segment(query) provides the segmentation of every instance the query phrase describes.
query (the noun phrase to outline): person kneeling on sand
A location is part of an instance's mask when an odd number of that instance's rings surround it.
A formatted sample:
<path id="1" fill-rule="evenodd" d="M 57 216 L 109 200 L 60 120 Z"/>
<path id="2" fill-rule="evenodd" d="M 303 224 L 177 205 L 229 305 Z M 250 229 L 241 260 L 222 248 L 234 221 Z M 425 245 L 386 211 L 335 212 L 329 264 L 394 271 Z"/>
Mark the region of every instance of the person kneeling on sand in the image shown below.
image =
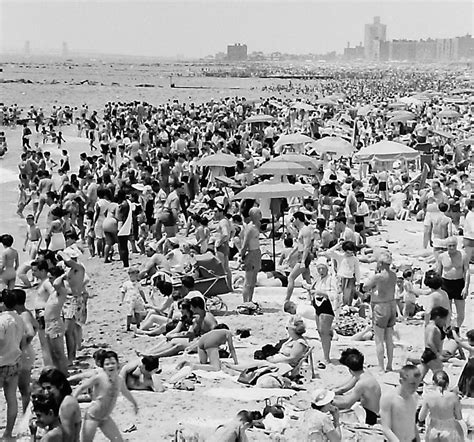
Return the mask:
<path id="1" fill-rule="evenodd" d="M 377 422 L 380 404 L 381 392 L 381 387 L 377 380 L 368 372 L 364 372 L 364 356 L 358 349 L 350 348 L 343 351 L 340 359 L 340 363 L 348 368 L 351 375 L 351 379 L 335 390 L 336 396 L 333 403 L 340 409 L 346 409 L 352 407 L 356 402 L 360 402 L 366 413 L 365 423 L 369 425 L 375 425 Z"/>
<path id="2" fill-rule="evenodd" d="M 251 427 L 253 422 L 252 415 L 249 411 L 243 410 L 238 412 L 236 417 L 231 421 L 226 424 L 220 425 L 216 428 L 215 433 L 206 440 L 209 442 L 233 442 L 237 441 L 242 442 L 247 442 L 248 440 L 247 436 L 245 433 L 246 430 Z"/>
<path id="3" fill-rule="evenodd" d="M 202 336 L 184 351 L 185 355 L 197 346 L 200 363 L 198 364 L 194 364 L 187 361 L 184 361 L 177 365 L 177 370 L 178 370 L 187 365 L 194 369 L 198 369 L 208 371 L 217 371 L 221 370 L 221 364 L 219 352 L 219 347 L 227 344 L 230 354 L 234 361 L 235 365 L 238 365 L 238 360 L 233 342 L 232 332 L 231 332 L 226 324 L 218 324 L 215 328 Z"/>
<path id="4" fill-rule="evenodd" d="M 143 390 L 163 392 L 165 388 L 160 384 L 155 387 L 152 375 L 158 371 L 159 367 L 159 359 L 155 357 L 146 356 L 128 363 L 121 369 L 120 375 L 124 380 L 128 389 L 131 390 Z"/>

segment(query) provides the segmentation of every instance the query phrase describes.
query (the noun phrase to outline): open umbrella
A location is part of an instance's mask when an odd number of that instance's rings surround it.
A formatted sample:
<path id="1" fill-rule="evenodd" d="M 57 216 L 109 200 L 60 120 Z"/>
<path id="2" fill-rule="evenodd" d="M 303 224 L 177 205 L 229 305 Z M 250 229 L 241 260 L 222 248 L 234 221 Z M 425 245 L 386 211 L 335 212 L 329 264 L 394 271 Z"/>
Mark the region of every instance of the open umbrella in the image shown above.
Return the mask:
<path id="1" fill-rule="evenodd" d="M 392 111 L 388 113 L 388 116 L 392 118 L 396 117 L 398 118 L 405 119 L 405 121 L 410 120 L 412 120 L 416 118 L 416 115 L 412 112 L 404 110 L 400 110 L 398 111 Z"/>
<path id="2" fill-rule="evenodd" d="M 281 135 L 275 144 L 274 147 L 278 147 L 286 145 L 291 145 L 309 143 L 314 141 L 312 138 L 306 135 L 299 133 L 292 133 L 294 134 Z"/>
<path id="3" fill-rule="evenodd" d="M 316 104 L 326 106 L 336 106 L 339 104 L 333 100 L 329 98 L 323 97 L 324 98 L 317 99 L 315 102 Z"/>
<path id="4" fill-rule="evenodd" d="M 315 107 L 309 104 L 301 102 L 292 102 L 289 107 L 295 109 L 309 111 L 314 111 L 316 110 Z"/>
<path id="5" fill-rule="evenodd" d="M 340 137 L 324 137 L 312 143 L 308 146 L 314 151 L 320 153 L 332 153 L 341 156 L 349 156 L 354 152 L 354 148 L 351 143 Z"/>
<path id="6" fill-rule="evenodd" d="M 299 164 L 290 162 L 281 162 L 272 160 L 265 163 L 257 169 L 252 172 L 258 175 L 271 175 L 280 176 L 293 175 L 297 175 L 310 174 L 309 169 Z"/>
<path id="7" fill-rule="evenodd" d="M 423 105 L 423 101 L 418 98 L 412 96 L 410 97 L 404 97 L 400 98 L 400 102 L 410 105 L 420 106 Z"/>
<path id="8" fill-rule="evenodd" d="M 420 156 L 420 152 L 405 145 L 400 143 L 384 140 L 376 143 L 362 148 L 360 151 L 355 154 L 355 158 L 364 162 L 375 160 L 384 161 L 394 161 L 398 159 L 405 159 L 409 160 L 418 158 Z"/>
<path id="9" fill-rule="evenodd" d="M 320 162 L 313 158 L 307 155 L 299 154 L 284 154 L 274 158 L 272 161 L 275 162 L 286 162 L 295 163 L 300 165 L 312 171 L 317 170 L 320 166 Z"/>
<path id="10" fill-rule="evenodd" d="M 462 140 L 460 140 L 458 144 L 469 145 L 474 145 L 474 137 L 472 137 Z"/>
<path id="11" fill-rule="evenodd" d="M 357 109 L 357 115 L 360 116 L 366 116 L 374 110 L 374 107 L 371 105 L 366 105 Z"/>
<path id="12" fill-rule="evenodd" d="M 243 123 L 247 124 L 262 123 L 270 123 L 274 121 L 275 119 L 273 116 L 264 114 L 258 114 L 260 115 L 255 115 L 251 116 L 245 120 L 244 121 Z"/>
<path id="13" fill-rule="evenodd" d="M 399 116 L 395 116 L 389 119 L 387 122 L 389 124 L 400 122 L 405 122 L 413 120 L 416 118 L 409 116 L 411 115 L 401 115 Z"/>
<path id="14" fill-rule="evenodd" d="M 433 134 L 450 139 L 454 139 L 455 137 L 454 135 L 444 131 L 438 130 L 432 130 Z"/>
<path id="15" fill-rule="evenodd" d="M 237 158 L 235 156 L 228 154 L 218 153 L 204 157 L 197 162 L 198 166 L 205 167 L 231 167 L 235 166 L 237 162 Z"/>
<path id="16" fill-rule="evenodd" d="M 234 196 L 233 199 L 255 199 L 257 200 L 266 199 L 289 198 L 311 196 L 311 193 L 300 185 L 296 184 L 291 184 L 287 182 L 280 182 L 273 180 L 266 182 L 262 182 L 248 187 L 243 190 Z M 274 215 L 272 211 L 272 242 L 273 262 L 277 262 L 275 260 L 276 255 L 275 248 L 274 219 Z"/>
<path id="17" fill-rule="evenodd" d="M 457 111 L 448 109 L 446 110 L 444 110 L 438 113 L 438 116 L 442 118 L 458 118 L 461 116 Z"/>

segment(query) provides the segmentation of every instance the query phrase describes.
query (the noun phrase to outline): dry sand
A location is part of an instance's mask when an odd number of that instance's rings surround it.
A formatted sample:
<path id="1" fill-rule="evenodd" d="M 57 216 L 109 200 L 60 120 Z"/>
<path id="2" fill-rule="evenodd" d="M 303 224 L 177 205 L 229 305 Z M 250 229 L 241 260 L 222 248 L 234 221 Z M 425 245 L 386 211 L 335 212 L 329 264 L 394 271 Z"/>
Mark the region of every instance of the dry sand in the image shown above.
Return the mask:
<path id="1" fill-rule="evenodd" d="M 130 441 L 171 441 L 178 424 L 182 422 L 187 430 L 205 435 L 219 424 L 231 418 L 241 409 L 263 410 L 263 402 L 211 397 L 205 393 L 214 388 L 239 389 L 241 395 L 245 395 L 246 388 L 230 378 L 215 380 L 201 378 L 194 391 L 188 392 L 169 389 L 165 393 L 134 392 L 140 408 L 138 416 L 134 416 L 131 404 L 120 398 L 112 415 L 122 431 L 135 423 L 137 430 L 123 436 Z M 154 343 L 154 338 L 134 337 L 133 333 L 125 333 L 125 318 L 119 306 L 120 286 L 128 277 L 120 262 L 105 264 L 97 258 L 87 259 L 87 251 L 83 260 L 91 280 L 88 322 L 84 329 L 85 350 L 81 351 L 81 369 L 92 365 L 91 354 L 104 344 L 118 353 L 122 364 L 134 358 L 136 349 L 142 350 Z M 238 315 L 234 309 L 242 301 L 239 293 L 222 295 L 229 308 L 228 315 L 218 317 L 219 322 L 225 322 L 233 330 L 246 327 L 251 329 L 251 337 L 236 342 L 237 352 L 241 361 L 252 360 L 253 352 L 267 343 L 274 343 L 286 336 L 285 325 L 288 317 L 282 310 L 285 289 L 257 288 L 255 298 L 263 309 L 263 315 L 255 316 Z M 386 222 L 379 237 L 374 237 L 373 241 L 388 240 L 396 259 L 403 260 L 420 252 L 422 239 L 422 224 L 414 222 Z M 335 364 L 323 370 L 317 370 L 317 378 L 305 385 L 309 392 L 319 387 L 330 387 L 339 384 L 347 373 L 345 367 Z M 423 326 L 420 321 L 395 325 L 401 340 L 412 346 L 415 354 L 421 354 L 423 346 Z M 350 346 L 363 350 L 369 370 L 376 365 L 374 342 L 354 342 L 342 338 L 333 342 L 332 357 L 338 359 L 340 350 Z M 182 356 L 161 359 L 162 373 L 156 377 L 165 382 L 176 372 L 175 367 Z M 474 327 L 473 300 L 471 295 L 467 304 L 465 325 L 461 334 Z M 85 150 L 83 142 L 76 142 L 71 137 L 66 145 L 75 164 L 79 151 Z M 391 384 L 396 384 L 398 376 L 393 372 L 378 376 L 384 388 L 393 388 Z M 407 353 L 406 348 L 396 347 L 395 352 L 395 369 L 402 365 Z M 307 404 L 308 392 L 300 392 L 288 401 L 293 404 Z M 18 130 L 14 140 L 9 130 L 10 157 L 18 151 Z M 253 441 L 273 440 L 262 432 L 250 431 L 249 436 Z M 322 354 L 319 340 L 311 339 L 314 344 L 314 357 L 316 364 Z M 453 386 L 463 367 L 448 367 Z M 289 425 L 290 430 L 285 440 L 299 440 L 293 429 L 297 421 L 291 421 Z M 19 223 L 6 225 L 4 217 L 1 227 L 6 231 L 17 232 Z M 144 256 L 132 255 L 131 265 L 139 265 L 144 262 Z M 309 329 L 307 334 L 313 339 L 317 336 L 314 324 L 306 321 Z M 0 422 L 4 425 L 5 411 L 4 402 L 0 400 Z M 42 366 L 37 356 L 34 372 L 36 376 Z M 302 289 L 296 289 L 294 299 L 304 298 Z M 12 204 L 11 197 L 2 195 L 11 208 Z M 96 440 L 105 440 L 99 431 Z M 35 338 L 35 347 L 39 355 L 39 344 Z M 364 273 L 370 272 L 369 266 L 363 266 Z M 190 360 L 197 361 L 197 355 L 190 355 Z M 8 220 L 14 218 L 13 214 L 7 213 Z M 8 158 L 7 163 L 12 165 L 12 158 Z M 403 253 L 402 258 L 397 258 L 398 253 Z M 19 249 L 19 237 L 15 241 Z M 266 243 L 264 247 L 270 249 L 270 244 Z"/>

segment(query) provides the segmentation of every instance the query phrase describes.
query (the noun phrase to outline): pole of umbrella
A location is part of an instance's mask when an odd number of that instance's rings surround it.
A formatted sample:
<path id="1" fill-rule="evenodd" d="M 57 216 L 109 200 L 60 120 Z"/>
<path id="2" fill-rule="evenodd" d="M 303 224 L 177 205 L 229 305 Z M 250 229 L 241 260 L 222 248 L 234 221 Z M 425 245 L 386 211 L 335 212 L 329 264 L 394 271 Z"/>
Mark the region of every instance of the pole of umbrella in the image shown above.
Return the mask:
<path id="1" fill-rule="evenodd" d="M 276 259 L 275 242 L 275 230 L 274 215 L 272 210 L 272 249 L 273 261 L 276 269 Z"/>

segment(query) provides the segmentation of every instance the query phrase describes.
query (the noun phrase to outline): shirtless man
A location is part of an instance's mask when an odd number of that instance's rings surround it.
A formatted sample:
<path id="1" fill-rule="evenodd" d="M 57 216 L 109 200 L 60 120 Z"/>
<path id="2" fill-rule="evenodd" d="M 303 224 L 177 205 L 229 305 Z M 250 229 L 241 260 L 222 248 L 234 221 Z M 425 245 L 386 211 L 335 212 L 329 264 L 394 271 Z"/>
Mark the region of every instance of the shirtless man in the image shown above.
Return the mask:
<path id="1" fill-rule="evenodd" d="M 217 238 L 215 244 L 215 252 L 217 257 L 222 264 L 227 275 L 227 284 L 231 292 L 232 290 L 232 273 L 229 266 L 229 255 L 230 251 L 229 246 L 229 242 L 231 238 L 231 225 L 225 214 L 224 210 L 222 206 L 217 205 L 214 212 L 214 219 L 218 222 L 217 229 Z"/>
<path id="2" fill-rule="evenodd" d="M 31 373 L 35 360 L 35 352 L 31 343 L 38 330 L 38 323 L 32 313 L 25 308 L 26 295 L 25 291 L 20 289 L 14 289 L 16 301 L 15 309 L 23 321 L 25 332 L 22 348 L 22 355 L 20 361 L 20 366 L 18 380 L 18 386 L 22 399 L 22 409 L 24 414 L 26 411 L 30 400 L 31 382 Z"/>
<path id="3" fill-rule="evenodd" d="M 453 231 L 453 227 L 452 220 L 445 214 L 449 206 L 445 203 L 440 203 L 438 206 L 440 213 L 441 214 L 430 221 L 430 238 L 432 235 L 433 243 L 433 250 L 435 258 L 437 259 L 440 253 L 446 250 L 446 244 L 445 240 L 452 235 Z"/>
<path id="4" fill-rule="evenodd" d="M 261 254 L 259 238 L 260 232 L 260 222 L 263 216 L 259 208 L 251 208 L 249 214 L 250 222 L 245 226 L 243 243 L 241 251 L 242 262 L 244 263 L 245 275 L 245 280 L 243 290 L 243 302 L 251 302 L 252 300 L 257 280 L 257 275 L 261 268 Z"/>
<path id="5" fill-rule="evenodd" d="M 34 219 L 34 214 L 30 214 L 26 216 L 26 221 L 28 226 L 24 244 L 23 251 L 26 252 L 28 243 L 29 243 L 28 254 L 31 260 L 36 259 L 36 256 L 41 244 L 42 236 L 40 228 L 35 224 Z"/>
<path id="6" fill-rule="evenodd" d="M 81 324 L 85 322 L 85 316 L 87 297 L 85 290 L 86 278 L 85 268 L 83 264 L 76 262 L 80 252 L 71 247 L 66 250 L 58 253 L 63 259 L 64 263 L 69 269 L 66 274 L 66 286 L 69 290 L 64 304 L 63 313 L 66 328 L 65 337 L 69 363 L 72 364 L 76 357 L 76 351 L 80 348 L 82 339 L 82 328 Z"/>
<path id="7" fill-rule="evenodd" d="M 33 277 L 40 281 L 39 283 L 34 304 L 35 306 L 35 317 L 38 323 L 38 335 L 42 352 L 44 365 L 47 366 L 52 365 L 52 359 L 45 333 L 45 310 L 47 302 L 54 290 L 49 280 L 48 275 L 49 268 L 47 261 L 32 261 L 31 266 Z"/>
<path id="8" fill-rule="evenodd" d="M 348 368 L 352 378 L 340 387 L 335 389 L 336 396 L 333 402 L 334 405 L 341 409 L 347 409 L 352 407 L 356 402 L 360 402 L 366 413 L 366 418 L 365 423 L 369 425 L 373 425 L 377 424 L 380 405 L 381 391 L 380 385 L 373 375 L 364 371 L 364 356 L 359 350 L 352 348 L 343 351 L 340 359 L 340 363 Z"/>
<path id="9" fill-rule="evenodd" d="M 66 274 L 61 274 L 61 270 L 57 267 L 48 270 L 49 279 L 48 283 L 53 286 L 50 290 L 50 295 L 46 303 L 44 314 L 46 339 L 50 350 L 53 365 L 67 376 L 68 372 L 67 367 L 67 360 L 64 351 L 64 325 L 62 317 L 62 310 L 67 294 L 67 290 L 64 285 Z"/>
<path id="10" fill-rule="evenodd" d="M 234 360 L 234 364 L 238 366 L 238 360 L 233 342 L 233 338 L 232 333 L 225 324 L 218 324 L 214 329 L 206 333 L 184 350 L 185 355 L 197 347 L 200 363 L 198 364 L 193 364 L 187 361 L 180 363 L 177 367 L 178 370 L 187 365 L 191 366 L 193 370 L 217 371 L 221 370 L 221 363 L 219 355 L 219 347 L 227 344 L 230 354 Z"/>
<path id="11" fill-rule="evenodd" d="M 37 223 L 41 214 L 45 204 L 51 205 L 48 200 L 48 194 L 52 193 L 53 189 L 54 183 L 50 176 L 49 172 L 45 171 L 37 174 L 41 177 L 38 184 L 39 202 L 39 206 L 37 211 L 36 216 L 35 222 Z"/>
<path id="12" fill-rule="evenodd" d="M 390 268 L 392 261 L 392 257 L 389 251 L 382 251 L 378 257 L 377 262 L 377 269 L 375 274 L 368 281 L 364 283 L 364 291 L 370 290 L 376 287 L 376 292 L 372 293 L 371 300 L 373 315 L 372 321 L 373 323 L 377 357 L 380 370 L 384 371 L 384 342 L 387 353 L 387 362 L 386 371 L 392 371 L 393 351 L 393 330 L 396 320 L 396 302 L 394 298 L 397 279 L 396 275 Z"/>
<path id="13" fill-rule="evenodd" d="M 416 423 L 417 398 L 414 396 L 419 385 L 421 376 L 419 369 L 413 365 L 405 365 L 400 371 L 400 385 L 395 391 L 383 396 L 381 402 L 381 422 L 385 437 L 388 442 L 420 442 L 420 437 Z"/>
<path id="14" fill-rule="evenodd" d="M 296 244 L 293 250 L 290 254 L 290 258 L 295 252 L 298 256 L 298 262 L 291 272 L 288 278 L 288 284 L 286 297 L 285 301 L 290 301 L 294 288 L 295 281 L 299 275 L 302 275 L 305 280 L 308 284 L 311 284 L 311 277 L 309 268 L 312 258 L 313 237 L 314 233 L 310 226 L 306 224 L 305 214 L 299 211 L 293 214 L 293 223 L 298 232 L 298 236 Z"/>
<path id="15" fill-rule="evenodd" d="M 470 279 L 469 262 L 466 254 L 462 251 L 457 250 L 458 241 L 456 237 L 449 237 L 446 241 L 447 251 L 441 254 L 438 259 L 438 265 L 437 270 L 443 279 L 443 284 L 442 288 L 446 291 L 451 302 L 451 304 L 453 300 L 456 307 L 456 318 L 458 330 L 462 326 L 465 316 L 465 300 L 468 294 Z"/>

